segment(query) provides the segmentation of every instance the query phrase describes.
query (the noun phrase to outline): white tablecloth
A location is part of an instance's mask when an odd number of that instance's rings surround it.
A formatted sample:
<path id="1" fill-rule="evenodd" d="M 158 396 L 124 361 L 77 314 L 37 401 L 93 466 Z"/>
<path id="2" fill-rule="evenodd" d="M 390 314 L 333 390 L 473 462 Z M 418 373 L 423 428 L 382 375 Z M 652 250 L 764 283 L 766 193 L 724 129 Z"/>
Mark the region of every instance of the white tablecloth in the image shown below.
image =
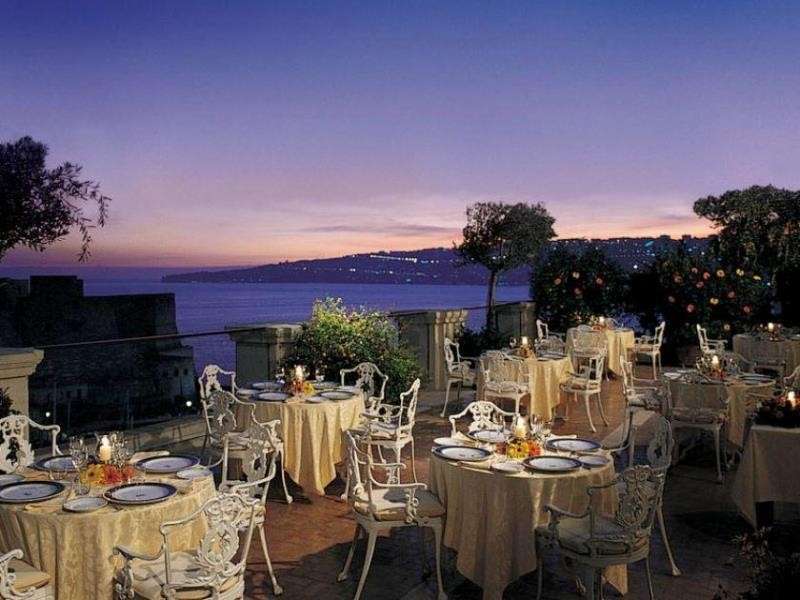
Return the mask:
<path id="1" fill-rule="evenodd" d="M 774 341 L 767 339 L 761 339 L 753 335 L 747 334 L 738 334 L 733 337 L 733 350 L 747 359 L 751 361 L 758 355 L 770 356 L 782 356 L 786 361 L 786 375 L 791 374 L 796 367 L 800 365 L 800 339 L 785 339 L 778 341 Z"/>

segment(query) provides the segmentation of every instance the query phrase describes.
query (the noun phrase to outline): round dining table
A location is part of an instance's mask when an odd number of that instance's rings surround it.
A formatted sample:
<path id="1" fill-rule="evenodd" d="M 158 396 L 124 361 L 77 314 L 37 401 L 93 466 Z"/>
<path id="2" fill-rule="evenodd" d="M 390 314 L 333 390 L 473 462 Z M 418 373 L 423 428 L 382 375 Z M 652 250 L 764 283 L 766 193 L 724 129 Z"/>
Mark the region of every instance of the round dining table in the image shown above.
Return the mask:
<path id="1" fill-rule="evenodd" d="M 759 356 L 771 357 L 786 360 L 786 375 L 791 374 L 800 364 L 800 336 L 796 335 L 784 336 L 774 339 L 762 334 L 738 334 L 733 336 L 733 350 L 751 362 Z"/>
<path id="2" fill-rule="evenodd" d="M 447 460 L 432 452 L 430 463 L 430 489 L 439 499 L 446 510 L 443 544 L 457 551 L 456 565 L 460 573 L 483 588 L 483 600 L 501 600 L 505 588 L 520 577 L 535 570 L 537 566 L 535 531 L 538 526 L 547 524 L 549 518 L 543 507 L 549 504 L 577 513 L 583 512 L 588 506 L 587 488 L 592 485 L 602 485 L 612 480 L 615 475 L 613 461 L 600 469 L 582 469 L 568 474 L 548 474 L 525 471 L 514 474 L 494 472 L 490 467 L 491 460 L 481 463 L 469 463 Z M 606 580 L 623 593 L 627 591 L 627 569 L 622 566 L 606 569 Z M 615 488 L 604 489 L 599 500 L 603 512 L 612 514 L 617 498 Z"/>
<path id="3" fill-rule="evenodd" d="M 291 479 L 305 490 L 321 496 L 325 494 L 325 487 L 337 477 L 336 466 L 345 459 L 344 432 L 358 426 L 365 411 L 365 401 L 363 392 L 355 392 L 350 399 L 310 402 L 305 397 L 296 397 L 283 401 L 267 401 L 250 398 L 246 400 L 255 404 L 254 416 L 260 423 L 278 419 L 281 423 L 282 438 L 284 446 L 283 467 Z M 237 420 L 246 418 L 248 412 L 245 406 L 239 405 L 237 409 Z"/>
<path id="4" fill-rule="evenodd" d="M 492 373 L 492 379 L 496 381 L 502 380 L 525 384 L 530 392 L 527 399 L 523 398 L 521 405 L 527 403 L 528 415 L 535 415 L 548 420 L 552 418 L 556 407 L 560 402 L 560 384 L 568 379 L 571 369 L 571 360 L 566 356 L 557 356 L 543 355 L 524 358 L 515 356 L 502 362 L 502 373 L 497 374 Z M 484 375 L 482 369 L 478 369 L 476 380 L 477 394 L 477 399 L 483 399 Z"/>
<path id="5" fill-rule="evenodd" d="M 726 376 L 723 381 L 706 379 L 695 368 L 679 371 L 665 372 L 663 376 L 668 382 L 672 408 L 705 409 L 725 409 L 727 415 L 726 428 L 727 432 L 726 440 L 736 448 L 740 449 L 744 447 L 746 427 L 749 413 L 753 410 L 758 397 L 767 397 L 771 396 L 775 383 L 774 379 L 764 377 L 762 381 L 747 379 L 747 375 L 741 376 Z"/>
<path id="6" fill-rule="evenodd" d="M 635 341 L 635 334 L 632 329 L 624 327 L 617 327 L 613 328 L 605 327 L 591 330 L 605 336 L 607 352 L 605 362 L 606 370 L 616 375 L 622 375 L 622 367 L 620 361 L 620 355 L 627 356 L 630 350 L 634 349 Z M 568 329 L 566 339 L 566 346 L 568 355 L 571 355 L 574 335 L 582 333 L 577 327 Z"/>
<path id="7" fill-rule="evenodd" d="M 145 554 L 157 554 L 163 540 L 159 527 L 164 522 L 183 518 L 193 513 L 216 493 L 212 475 L 187 482 L 167 475 L 147 480 L 171 483 L 178 489 L 178 493 L 162 502 L 140 506 L 124 506 L 110 505 L 90 513 L 70 513 L 63 510 L 63 504 L 72 493 L 69 487 L 57 498 L 43 502 L 24 504 L 0 504 L 0 551 L 7 552 L 18 547 L 24 554 L 24 560 L 50 576 L 56 600 L 113 599 L 114 577 L 123 562 L 112 554 L 115 546 L 122 545 Z M 190 550 L 196 548 L 206 531 L 205 521 L 197 519 L 171 533 L 172 550 Z M 48 480 L 48 474 L 41 471 L 30 470 L 23 473 L 27 480 Z M 90 495 L 101 495 L 109 486 L 91 488 Z"/>

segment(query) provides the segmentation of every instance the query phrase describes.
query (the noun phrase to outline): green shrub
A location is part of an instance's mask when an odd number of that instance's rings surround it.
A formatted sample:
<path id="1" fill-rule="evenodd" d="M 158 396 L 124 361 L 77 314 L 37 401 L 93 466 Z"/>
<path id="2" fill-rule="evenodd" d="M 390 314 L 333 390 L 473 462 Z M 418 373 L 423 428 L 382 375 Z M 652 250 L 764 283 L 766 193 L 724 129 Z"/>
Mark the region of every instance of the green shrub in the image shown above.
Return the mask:
<path id="1" fill-rule="evenodd" d="M 341 299 L 326 298 L 315 302 L 310 320 L 304 324 L 296 340 L 293 352 L 284 365 L 287 370 L 298 364 L 306 365 L 313 373 L 322 372 L 326 379 L 339 381 L 339 369 L 352 367 L 361 362 L 373 362 L 389 377 L 385 397 L 391 401 L 398 399 L 399 393 L 408 389 L 420 372 L 416 358 L 409 348 L 400 341 L 397 328 L 384 313 L 362 309 L 348 309 Z"/>
<path id="2" fill-rule="evenodd" d="M 479 357 L 485 350 L 496 350 L 508 345 L 508 338 L 502 339 L 496 330 L 492 328 L 488 329 L 484 327 L 479 330 L 473 330 L 465 326 L 458 335 L 459 350 L 462 356 Z"/>
<path id="3" fill-rule="evenodd" d="M 592 248 L 578 255 L 562 246 L 551 252 L 534 270 L 531 285 L 531 293 L 536 303 L 538 315 L 552 330 L 564 332 L 568 328 L 589 321 L 592 316 L 616 317 L 622 312 L 626 295 L 627 277 L 623 270 L 600 250 Z"/>

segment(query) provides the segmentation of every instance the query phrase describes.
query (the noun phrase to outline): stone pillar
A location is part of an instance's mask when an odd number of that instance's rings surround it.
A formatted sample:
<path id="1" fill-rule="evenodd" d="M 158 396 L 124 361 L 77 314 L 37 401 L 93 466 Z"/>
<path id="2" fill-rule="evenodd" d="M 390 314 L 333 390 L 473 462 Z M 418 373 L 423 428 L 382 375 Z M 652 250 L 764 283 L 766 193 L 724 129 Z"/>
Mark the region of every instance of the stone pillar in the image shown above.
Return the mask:
<path id="1" fill-rule="evenodd" d="M 292 350 L 295 339 L 301 328 L 299 324 L 249 324 L 243 325 L 227 326 L 228 335 L 236 344 L 236 363 L 237 385 L 244 386 L 254 382 L 273 379 L 278 369 Z M 248 331 L 235 331 L 238 329 L 252 329 Z"/>
<path id="2" fill-rule="evenodd" d="M 523 336 L 528 336 L 532 344 L 536 334 L 536 328 L 535 323 L 536 319 L 534 302 L 520 302 L 516 303 L 506 304 L 496 306 L 494 314 L 497 331 L 502 339 L 515 337 L 519 340 Z"/>
<path id="3" fill-rule="evenodd" d="M 444 338 L 456 339 L 467 320 L 467 310 L 433 310 L 412 313 L 396 313 L 392 315 L 398 326 L 402 340 L 410 346 L 416 354 L 428 389 L 439 390 L 446 389 L 446 367 L 444 357 Z"/>
<path id="4" fill-rule="evenodd" d="M 0 389 L 5 389 L 12 399 L 12 408 L 25 415 L 29 415 L 29 401 L 28 378 L 34 372 L 44 356 L 44 351 L 31 348 L 0 348 Z"/>

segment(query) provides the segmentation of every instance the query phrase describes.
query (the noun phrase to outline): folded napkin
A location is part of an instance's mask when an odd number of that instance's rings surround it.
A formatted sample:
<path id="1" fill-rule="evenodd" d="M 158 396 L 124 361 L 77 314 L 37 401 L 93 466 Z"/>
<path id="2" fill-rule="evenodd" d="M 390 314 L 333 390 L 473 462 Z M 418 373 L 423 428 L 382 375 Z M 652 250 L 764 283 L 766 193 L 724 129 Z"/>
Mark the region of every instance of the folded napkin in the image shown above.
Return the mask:
<path id="1" fill-rule="evenodd" d="M 47 513 L 53 513 L 62 510 L 63 504 L 74 496 L 74 492 L 72 489 L 68 489 L 67 491 L 52 499 L 46 501 L 27 504 L 24 506 L 24 510 L 28 512 Z"/>
<path id="2" fill-rule="evenodd" d="M 171 452 L 164 450 L 160 450 L 156 451 L 143 451 L 134 453 L 129 461 L 129 464 L 134 464 L 140 461 L 145 459 L 157 457 L 168 456 Z"/>
<path id="3" fill-rule="evenodd" d="M 483 461 L 459 461 L 459 465 L 470 468 L 487 471 L 490 470 L 491 466 L 494 461 L 494 457 L 492 457 Z"/>

